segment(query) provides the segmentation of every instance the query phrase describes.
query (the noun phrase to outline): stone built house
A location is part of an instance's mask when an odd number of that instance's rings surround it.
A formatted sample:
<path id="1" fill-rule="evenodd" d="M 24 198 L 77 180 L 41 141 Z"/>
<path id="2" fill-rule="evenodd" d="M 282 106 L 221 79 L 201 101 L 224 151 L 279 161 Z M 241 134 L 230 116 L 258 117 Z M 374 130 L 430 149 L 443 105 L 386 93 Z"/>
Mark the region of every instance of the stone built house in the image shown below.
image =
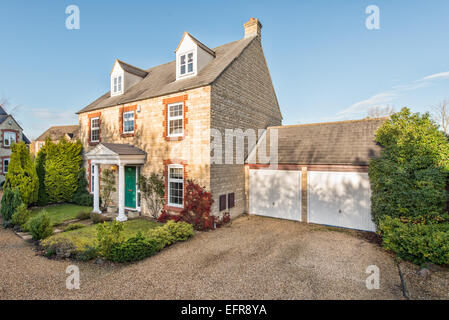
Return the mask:
<path id="1" fill-rule="evenodd" d="M 84 146 L 90 191 L 94 194 L 94 210 L 99 212 L 100 171 L 105 168 L 112 168 L 115 172 L 118 193 L 114 196 L 119 214 L 118 220 L 127 220 L 126 213 L 134 211 L 150 214 L 141 201 L 137 182 L 139 174 L 147 176 L 154 172 L 163 174 L 165 178 L 165 209 L 177 214 L 184 208 L 184 191 L 186 180 L 191 179 L 211 192 L 214 200 L 212 214 L 219 216 L 228 211 L 232 217 L 245 213 L 372 231 L 376 229 L 371 220 L 370 199 L 371 194 L 368 173 L 369 160 L 379 155 L 380 147 L 374 142 L 374 132 L 386 119 L 374 119 L 291 126 L 282 126 L 282 117 L 261 44 L 261 23 L 252 17 L 244 26 L 244 38 L 212 49 L 185 32 L 175 52 L 175 61 L 145 70 L 130 65 L 119 60 L 115 60 L 110 79 L 111 90 L 79 112 L 80 138 Z M 230 156 L 226 151 L 226 132 L 228 130 L 268 129 L 259 139 L 255 148 L 232 145 L 233 152 Z M 272 159 L 271 138 L 276 141 L 276 167 L 260 161 L 261 151 Z M 242 150 L 247 164 L 236 161 L 236 152 Z M 221 144 L 223 154 L 215 154 Z M 215 161 L 222 156 L 226 161 Z"/>
<path id="2" fill-rule="evenodd" d="M 23 141 L 27 144 L 31 143 L 23 133 L 23 129 L 16 121 L 13 116 L 7 113 L 1 105 L 0 108 L 0 133 L 1 137 L 0 152 L 0 183 L 5 182 L 5 176 L 8 171 L 9 162 L 10 162 L 11 149 L 11 145 L 16 142 Z"/>
<path id="3" fill-rule="evenodd" d="M 119 60 L 115 60 L 110 79 L 111 90 L 78 112 L 80 128 L 80 138 L 84 146 L 90 191 L 94 194 L 94 211 L 99 211 L 99 190 L 101 169 L 108 168 L 115 170 L 118 192 L 116 196 L 120 220 L 125 220 L 127 211 L 140 211 L 148 215 L 140 198 L 137 182 L 139 175 L 149 175 L 153 172 L 165 174 L 165 209 L 173 213 L 181 212 L 184 205 L 184 187 L 187 179 L 191 179 L 212 192 L 214 202 L 212 213 L 218 215 L 228 211 L 233 217 L 245 212 L 245 167 L 243 163 L 230 165 L 211 163 L 211 129 L 217 129 L 224 133 L 224 129 L 264 129 L 270 126 L 281 125 L 282 117 L 261 44 L 261 23 L 252 17 L 244 26 L 244 38 L 212 49 L 185 32 L 175 51 L 175 61 L 145 70 L 130 65 Z"/>
<path id="4" fill-rule="evenodd" d="M 44 146 L 45 142 L 48 138 L 53 142 L 57 142 L 63 138 L 69 141 L 76 141 L 79 137 L 79 125 L 69 125 L 65 126 L 55 126 L 51 127 L 43 133 L 36 139 L 31 142 L 30 147 L 30 153 L 36 157 L 41 148 Z"/>

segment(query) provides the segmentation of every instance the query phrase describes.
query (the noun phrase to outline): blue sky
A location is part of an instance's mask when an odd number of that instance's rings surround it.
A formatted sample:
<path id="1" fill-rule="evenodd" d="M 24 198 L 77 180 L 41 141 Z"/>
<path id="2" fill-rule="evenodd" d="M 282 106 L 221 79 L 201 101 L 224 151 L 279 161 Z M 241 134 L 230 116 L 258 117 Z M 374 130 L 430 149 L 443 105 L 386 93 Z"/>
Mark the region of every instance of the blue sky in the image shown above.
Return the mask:
<path id="1" fill-rule="evenodd" d="M 398 110 L 405 105 L 419 112 L 428 111 L 441 100 L 449 97 L 449 0 L 414 1 L 406 0 L 324 0 L 290 1 L 241 0 L 237 1 L 83 1 L 42 0 L 38 1 L 0 0 L 0 96 L 9 100 L 14 114 L 30 137 L 34 138 L 50 126 L 77 123 L 76 112 L 109 90 L 109 73 L 116 57 L 139 67 L 147 68 L 173 60 L 174 51 L 184 31 L 188 31 L 211 48 L 243 37 L 243 24 L 251 17 L 258 17 L 263 24 L 262 41 L 266 57 L 284 118 L 284 124 L 291 124 L 364 118 L 372 105 L 389 105 Z M 80 30 L 66 30 L 66 7 L 72 4 L 79 5 L 81 18 Z M 380 10 L 380 30 L 367 30 L 365 8 L 370 5 L 377 5 Z"/>

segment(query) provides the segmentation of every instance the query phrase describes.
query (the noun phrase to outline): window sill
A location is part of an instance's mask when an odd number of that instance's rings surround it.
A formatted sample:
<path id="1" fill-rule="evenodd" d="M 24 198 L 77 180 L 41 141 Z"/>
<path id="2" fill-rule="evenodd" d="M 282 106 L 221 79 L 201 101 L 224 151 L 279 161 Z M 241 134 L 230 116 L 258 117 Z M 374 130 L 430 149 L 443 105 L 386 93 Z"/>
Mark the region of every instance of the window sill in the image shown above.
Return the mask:
<path id="1" fill-rule="evenodd" d="M 184 207 L 180 207 L 168 205 L 164 205 L 163 209 L 169 211 L 173 212 L 180 213 L 184 210 Z"/>
<path id="2" fill-rule="evenodd" d="M 131 132 L 125 133 L 125 132 L 121 134 L 121 137 L 124 138 L 129 137 L 133 137 L 135 136 L 135 132 Z"/>

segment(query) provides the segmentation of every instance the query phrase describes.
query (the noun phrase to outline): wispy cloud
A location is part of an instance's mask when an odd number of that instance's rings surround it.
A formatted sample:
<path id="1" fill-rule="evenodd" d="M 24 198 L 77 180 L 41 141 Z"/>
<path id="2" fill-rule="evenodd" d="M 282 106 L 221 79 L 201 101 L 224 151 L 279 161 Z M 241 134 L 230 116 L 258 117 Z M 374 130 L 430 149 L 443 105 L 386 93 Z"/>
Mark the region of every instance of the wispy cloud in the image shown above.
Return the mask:
<path id="1" fill-rule="evenodd" d="M 449 71 L 447 72 L 443 72 L 430 75 L 425 77 L 421 79 L 421 81 L 432 80 L 441 79 L 445 79 L 449 78 Z"/>
<path id="2" fill-rule="evenodd" d="M 407 92 L 431 86 L 433 81 L 440 80 L 449 79 L 449 70 L 448 72 L 444 72 L 432 74 L 404 85 L 399 85 L 392 87 L 392 89 L 376 94 L 367 99 L 355 103 L 345 109 L 341 110 L 333 117 L 324 119 L 330 121 L 352 119 L 359 117 L 363 117 L 367 115 L 369 109 L 376 106 L 385 107 L 392 103 Z"/>

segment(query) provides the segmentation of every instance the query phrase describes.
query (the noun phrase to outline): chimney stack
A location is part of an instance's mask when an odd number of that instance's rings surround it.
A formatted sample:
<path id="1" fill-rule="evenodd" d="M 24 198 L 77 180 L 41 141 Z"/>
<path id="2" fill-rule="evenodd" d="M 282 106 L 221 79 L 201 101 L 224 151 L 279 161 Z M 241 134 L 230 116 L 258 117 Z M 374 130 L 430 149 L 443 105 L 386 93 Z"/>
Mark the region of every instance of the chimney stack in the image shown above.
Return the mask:
<path id="1" fill-rule="evenodd" d="M 254 36 L 258 36 L 260 41 L 261 37 L 261 31 L 262 25 L 257 18 L 250 18 L 250 20 L 244 24 L 244 38 L 246 38 Z"/>

